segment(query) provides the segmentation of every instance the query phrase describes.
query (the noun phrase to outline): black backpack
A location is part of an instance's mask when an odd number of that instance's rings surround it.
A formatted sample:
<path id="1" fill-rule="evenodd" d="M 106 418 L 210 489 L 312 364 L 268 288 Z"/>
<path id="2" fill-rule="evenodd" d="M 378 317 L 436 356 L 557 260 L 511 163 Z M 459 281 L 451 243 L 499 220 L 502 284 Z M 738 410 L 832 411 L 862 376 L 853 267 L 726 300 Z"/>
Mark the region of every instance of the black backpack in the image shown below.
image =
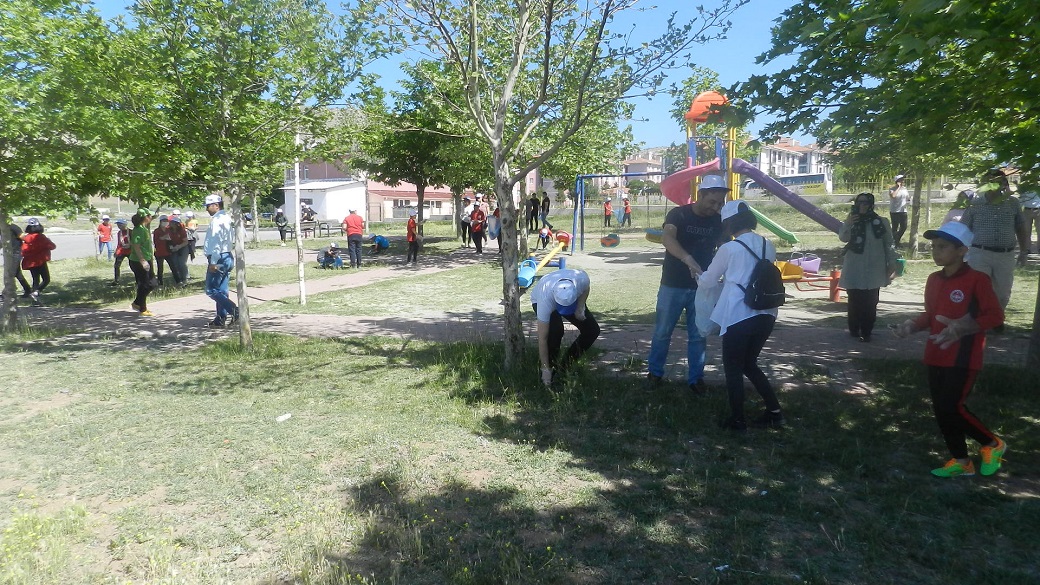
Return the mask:
<path id="1" fill-rule="evenodd" d="M 734 240 L 746 248 L 757 260 L 747 286 L 738 285 L 744 292 L 744 301 L 751 308 L 757 310 L 763 310 L 776 308 L 784 304 L 786 295 L 781 273 L 774 263 L 766 259 L 766 243 L 763 237 L 763 250 L 761 258 L 757 255 L 741 240 Z"/>

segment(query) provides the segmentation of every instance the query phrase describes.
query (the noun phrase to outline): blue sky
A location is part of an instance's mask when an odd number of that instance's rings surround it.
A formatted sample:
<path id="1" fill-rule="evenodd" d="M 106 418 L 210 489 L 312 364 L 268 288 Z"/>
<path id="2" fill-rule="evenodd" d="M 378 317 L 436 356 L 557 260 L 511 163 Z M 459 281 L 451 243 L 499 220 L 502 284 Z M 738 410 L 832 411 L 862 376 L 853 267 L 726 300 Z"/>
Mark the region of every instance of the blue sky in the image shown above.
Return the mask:
<path id="1" fill-rule="evenodd" d="M 731 19 L 733 26 L 727 39 L 693 48 L 692 64 L 712 69 L 718 73 L 723 87 L 745 80 L 755 74 L 771 73 L 780 69 L 779 65 L 761 66 L 755 64 L 755 58 L 771 46 L 770 28 L 785 9 L 794 4 L 795 0 L 751 0 L 748 4 L 738 10 Z M 670 97 L 662 94 L 651 101 L 637 100 L 632 125 L 635 139 L 647 146 L 665 146 L 673 142 L 680 143 L 686 138 L 669 117 Z M 651 35 L 662 26 L 665 19 L 673 12 L 678 12 L 677 20 L 682 21 L 683 11 L 690 11 L 698 0 L 658 0 L 645 3 L 644 7 L 657 7 L 640 18 L 639 31 Z M 114 17 L 125 10 L 130 0 L 95 0 L 94 4 L 104 17 Z M 394 83 L 401 73 L 396 63 L 387 61 L 374 66 L 373 70 L 390 83 Z M 759 118 L 748 127 L 753 135 L 768 122 L 769 118 Z M 686 75 L 686 68 L 681 68 L 674 71 L 669 81 L 679 83 Z M 340 0 L 331 0 L 330 5 L 337 6 Z"/>

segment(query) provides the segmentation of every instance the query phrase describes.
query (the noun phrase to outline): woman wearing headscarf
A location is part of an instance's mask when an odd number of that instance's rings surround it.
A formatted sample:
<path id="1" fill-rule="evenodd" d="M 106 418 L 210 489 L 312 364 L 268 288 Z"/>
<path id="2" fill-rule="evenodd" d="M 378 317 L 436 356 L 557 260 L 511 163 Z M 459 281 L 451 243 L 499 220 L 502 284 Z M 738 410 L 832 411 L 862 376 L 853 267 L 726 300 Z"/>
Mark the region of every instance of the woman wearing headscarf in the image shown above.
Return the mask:
<path id="1" fill-rule="evenodd" d="M 877 315 L 880 288 L 888 285 L 896 277 L 897 261 L 892 229 L 889 220 L 879 216 L 874 209 L 874 194 L 865 192 L 856 196 L 851 212 L 839 231 L 839 239 L 846 244 L 843 252 L 844 259 L 839 283 L 847 292 L 848 329 L 851 335 L 863 342 L 870 342 Z"/>

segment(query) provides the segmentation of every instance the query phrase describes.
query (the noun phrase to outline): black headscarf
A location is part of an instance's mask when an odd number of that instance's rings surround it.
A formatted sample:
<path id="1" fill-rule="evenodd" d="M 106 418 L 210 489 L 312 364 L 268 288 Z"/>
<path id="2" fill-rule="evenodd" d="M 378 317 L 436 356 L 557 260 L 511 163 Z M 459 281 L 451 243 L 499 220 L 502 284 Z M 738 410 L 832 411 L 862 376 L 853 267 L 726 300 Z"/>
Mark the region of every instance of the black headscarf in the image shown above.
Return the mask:
<path id="1" fill-rule="evenodd" d="M 868 199 L 870 204 L 869 210 L 864 213 L 860 213 L 857 221 L 852 225 L 850 241 L 845 245 L 844 252 L 850 251 L 857 254 L 862 254 L 865 247 L 867 226 L 869 226 L 876 238 L 881 239 L 885 232 L 885 227 L 881 219 L 874 210 L 874 205 L 875 199 L 873 193 L 865 192 L 857 195 L 854 202 L 857 213 L 860 199 Z"/>

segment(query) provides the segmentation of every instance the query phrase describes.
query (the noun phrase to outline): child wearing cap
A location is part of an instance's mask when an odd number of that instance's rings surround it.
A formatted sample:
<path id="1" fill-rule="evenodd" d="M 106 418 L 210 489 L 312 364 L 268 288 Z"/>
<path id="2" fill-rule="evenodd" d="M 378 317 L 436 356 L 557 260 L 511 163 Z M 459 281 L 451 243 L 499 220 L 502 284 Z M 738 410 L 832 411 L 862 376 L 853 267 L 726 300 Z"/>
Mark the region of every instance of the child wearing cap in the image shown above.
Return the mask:
<path id="1" fill-rule="evenodd" d="M 108 261 L 112 261 L 114 251 L 112 244 L 112 226 L 110 222 L 110 216 L 104 214 L 101 218 L 101 222 L 96 229 L 98 237 L 98 256 L 103 255 L 107 250 L 107 257 Z"/>
<path id="2" fill-rule="evenodd" d="M 930 275 L 925 286 L 925 310 L 915 318 L 907 320 L 896 328 L 895 334 L 901 338 L 925 329 L 929 331 L 924 357 L 928 372 L 928 381 L 935 418 L 952 457 L 944 466 L 931 470 L 932 475 L 944 478 L 975 475 L 975 465 L 968 457 L 966 438 L 970 437 L 980 444 L 981 465 L 979 471 L 986 476 L 994 474 L 1000 467 L 1007 445 L 987 428 L 967 407 L 965 403 L 982 364 L 986 330 L 1000 325 L 1004 318 L 1003 310 L 987 275 L 971 268 L 964 260 L 973 239 L 973 233 L 965 224 L 950 222 L 935 230 L 925 231 L 924 237 L 932 241 L 932 258 L 942 269 Z"/>
<path id="3" fill-rule="evenodd" d="M 613 210 L 610 197 L 607 197 L 604 202 L 603 206 L 604 220 L 604 227 L 611 227 L 611 219 L 613 214 Z"/>
<path id="4" fill-rule="evenodd" d="M 407 235 L 408 249 L 406 255 L 406 265 L 414 265 L 417 261 L 418 250 L 421 237 L 418 233 L 417 210 L 410 208 L 406 231 Z M 468 233 L 468 227 L 466 227 L 464 233 Z"/>
<path id="5" fill-rule="evenodd" d="M 130 254 L 131 249 L 130 238 L 130 231 L 127 227 L 127 221 L 121 218 L 116 220 L 117 229 L 115 238 L 116 240 L 116 246 L 114 258 L 114 280 L 108 285 L 113 286 L 118 286 L 119 282 L 120 272 L 122 263 Z"/>

